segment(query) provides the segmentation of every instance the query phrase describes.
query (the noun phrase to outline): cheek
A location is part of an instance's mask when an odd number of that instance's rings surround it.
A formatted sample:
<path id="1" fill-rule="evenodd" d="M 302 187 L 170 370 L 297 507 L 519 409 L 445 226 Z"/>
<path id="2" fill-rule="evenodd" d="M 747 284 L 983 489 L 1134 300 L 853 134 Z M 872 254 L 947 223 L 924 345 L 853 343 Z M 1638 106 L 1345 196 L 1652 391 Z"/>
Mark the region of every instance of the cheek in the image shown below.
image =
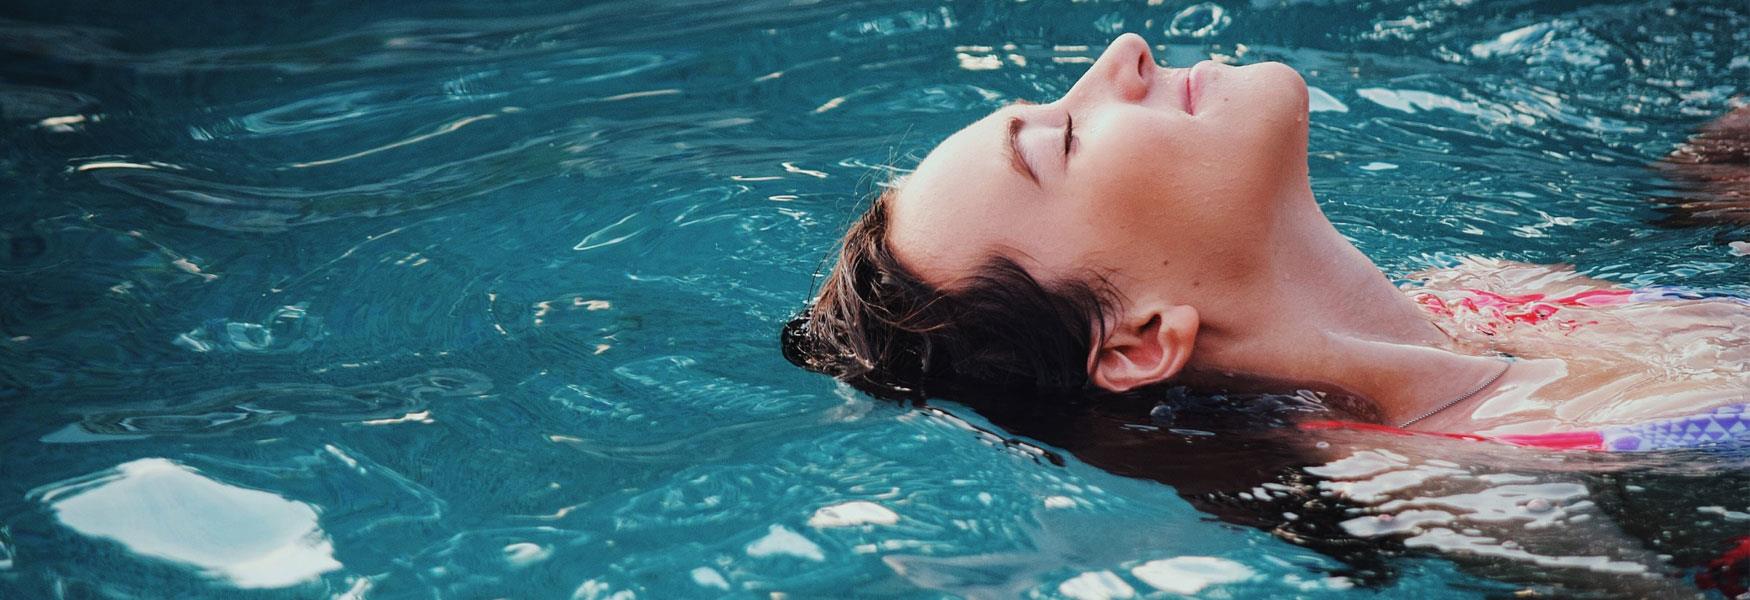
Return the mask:
<path id="1" fill-rule="evenodd" d="M 1090 165 L 1072 203 L 1080 206 L 1082 227 L 1097 231 L 1107 245 L 1117 248 L 1132 244 L 1210 249 L 1225 239 L 1241 239 L 1256 235 L 1286 185 L 1304 171 L 1304 137 L 1293 135 L 1293 122 L 1286 127 L 1266 119 L 1226 121 L 1197 121 L 1169 116 L 1116 123 L 1101 146 L 1085 155 Z"/>
<path id="2" fill-rule="evenodd" d="M 1134 217 L 1161 209 L 1163 203 L 1206 202 L 1225 192 L 1237 162 L 1223 146 L 1225 140 L 1186 118 L 1146 115 L 1140 118 L 1113 121 L 1100 144 L 1088 153 L 1085 185 L 1079 194 L 1092 209 L 1114 211 L 1117 218 Z"/>
<path id="3" fill-rule="evenodd" d="M 1012 220 L 997 245 L 1008 250 L 1002 253 L 1020 262 L 1033 273 L 1051 275 L 1077 272 L 1081 269 L 1100 266 L 1105 263 L 1090 262 L 1093 257 L 1101 256 L 1111 248 L 1128 246 L 1133 238 L 1119 210 L 1087 201 L 1083 196 L 1066 194 L 1044 200 L 1030 209 L 1021 212 L 1024 216 Z"/>

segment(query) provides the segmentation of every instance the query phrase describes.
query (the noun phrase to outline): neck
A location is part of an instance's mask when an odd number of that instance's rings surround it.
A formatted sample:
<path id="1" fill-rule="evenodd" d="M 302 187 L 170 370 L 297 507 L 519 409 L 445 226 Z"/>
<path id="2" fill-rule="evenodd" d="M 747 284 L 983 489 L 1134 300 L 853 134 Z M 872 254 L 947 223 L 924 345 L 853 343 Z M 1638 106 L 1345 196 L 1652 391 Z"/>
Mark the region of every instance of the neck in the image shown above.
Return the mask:
<path id="1" fill-rule="evenodd" d="M 1205 312 L 1190 377 L 1212 383 L 1244 376 L 1326 386 L 1373 401 L 1386 424 L 1399 424 L 1459 397 L 1500 370 L 1499 359 L 1461 354 L 1451 339 L 1428 319 L 1423 310 L 1398 289 L 1371 261 L 1337 232 L 1313 200 L 1309 186 L 1293 190 L 1271 231 L 1268 253 L 1255 263 L 1261 271 L 1218 293 L 1237 301 L 1215 303 Z"/>

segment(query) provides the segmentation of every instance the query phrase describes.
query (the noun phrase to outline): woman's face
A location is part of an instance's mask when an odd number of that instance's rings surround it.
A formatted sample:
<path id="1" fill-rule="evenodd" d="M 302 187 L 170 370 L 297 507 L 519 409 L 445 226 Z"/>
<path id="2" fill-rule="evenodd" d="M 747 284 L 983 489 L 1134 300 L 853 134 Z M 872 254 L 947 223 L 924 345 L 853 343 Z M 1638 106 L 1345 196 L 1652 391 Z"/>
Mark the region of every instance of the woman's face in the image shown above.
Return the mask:
<path id="1" fill-rule="evenodd" d="M 1241 269 L 1248 255 L 1265 245 L 1285 190 L 1306 187 L 1307 91 L 1299 74 L 1279 62 L 1237 68 L 1207 61 L 1185 68 L 1159 68 L 1141 37 L 1128 33 L 1116 39 L 1064 97 L 1050 104 L 1016 103 L 999 109 L 948 138 L 930 153 L 890 199 L 890 245 L 900 260 L 931 284 L 945 287 L 995 255 L 1010 257 L 1041 279 L 1051 280 L 1089 269 L 1106 274 L 1128 297 L 1137 282 L 1173 280 L 1189 283 Z"/>

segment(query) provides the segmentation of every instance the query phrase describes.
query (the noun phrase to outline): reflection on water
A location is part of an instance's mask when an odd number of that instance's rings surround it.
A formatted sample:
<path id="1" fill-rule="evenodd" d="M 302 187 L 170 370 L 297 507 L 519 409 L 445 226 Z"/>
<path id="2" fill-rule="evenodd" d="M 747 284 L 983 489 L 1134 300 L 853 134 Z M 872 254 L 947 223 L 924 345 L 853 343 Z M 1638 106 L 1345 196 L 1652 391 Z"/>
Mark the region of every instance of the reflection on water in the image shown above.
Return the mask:
<path id="1" fill-rule="evenodd" d="M 311 506 L 267 492 L 242 488 L 209 479 L 195 471 L 167 459 L 153 458 L 132 461 L 92 476 L 40 488 L 31 495 L 48 505 L 62 524 L 83 535 L 115 541 L 138 555 L 184 563 L 243 588 L 270 588 L 290 586 L 342 567 L 335 559 L 331 541 L 318 525 L 318 515 Z"/>
<path id="2" fill-rule="evenodd" d="M 1318 477 L 1317 497 L 1342 501 L 1353 506 L 1337 525 L 1346 533 L 1360 538 L 1392 539 L 1409 549 L 1430 550 L 1513 580 L 1572 586 L 1587 579 L 1609 581 L 1611 590 L 1644 598 L 1692 595 L 1695 589 L 1684 581 L 1697 565 L 1696 553 L 1717 564 L 1750 535 L 1750 523 L 1734 523 L 1723 506 L 1706 504 L 1717 500 L 1742 505 L 1743 497 L 1727 500 L 1714 490 L 1742 489 L 1745 466 L 1742 459 L 1698 454 L 1673 458 L 1667 464 L 1587 465 L 1586 455 L 1496 456 L 1486 462 L 1477 461 L 1476 448 L 1459 452 L 1452 460 L 1408 457 L 1391 449 L 1361 447 L 1333 461 L 1304 470 Z"/>
<path id="3" fill-rule="evenodd" d="M 81 422 L 43 437 L 45 443 L 103 441 L 107 436 L 116 439 L 136 439 L 151 435 L 192 435 L 224 433 L 251 426 L 281 425 L 298 418 L 342 420 L 371 425 L 430 420 L 429 411 L 422 411 L 433 399 L 477 396 L 491 390 L 491 382 L 478 374 L 450 368 L 391 382 L 342 388 L 320 384 L 258 384 L 205 391 L 192 399 L 164 403 L 145 401 L 136 402 L 126 410 L 87 415 Z M 164 408 L 152 408 L 152 404 L 165 404 Z"/>
<path id="4" fill-rule="evenodd" d="M 909 168 L 934 142 L 1001 103 L 1061 95 L 1114 33 L 1140 32 L 1165 62 L 1286 60 L 1312 84 L 1313 185 L 1341 230 L 1396 276 L 1472 255 L 1576 264 L 1582 273 L 1624 282 L 1746 292 L 1745 229 L 1673 218 L 1649 198 L 1689 198 L 1644 167 L 1742 97 L 1750 60 L 1750 12 L 1732 2 L 1335 2 L 551 2 L 205 6 L 192 12 L 116 2 L 99 10 L 17 0 L 0 22 L 0 425 L 0 597 L 230 597 L 242 586 L 288 597 L 833 597 L 850 588 L 892 597 L 1345 596 L 1607 595 L 1630 582 L 1690 582 L 1750 529 L 1741 462 L 1722 458 L 1608 464 L 1332 438 L 1322 451 L 1151 421 L 1149 407 L 1112 417 L 1026 421 L 952 407 L 929 412 L 877 403 L 788 366 L 776 352 L 776 329 L 807 295 L 820 262 L 865 194 Z"/>

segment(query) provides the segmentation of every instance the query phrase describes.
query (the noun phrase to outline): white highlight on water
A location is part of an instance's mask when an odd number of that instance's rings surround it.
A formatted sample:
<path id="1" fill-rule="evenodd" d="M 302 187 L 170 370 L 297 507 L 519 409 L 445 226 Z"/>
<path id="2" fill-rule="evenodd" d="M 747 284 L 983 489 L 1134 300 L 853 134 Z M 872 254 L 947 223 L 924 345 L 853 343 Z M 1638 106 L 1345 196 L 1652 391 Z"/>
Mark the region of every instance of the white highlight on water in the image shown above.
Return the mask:
<path id="1" fill-rule="evenodd" d="M 1134 597 L 1136 591 L 1129 585 L 1110 571 L 1098 571 L 1083 573 L 1060 584 L 1058 590 L 1061 595 L 1077 600 L 1105 600 L 1129 598 Z"/>
<path id="2" fill-rule="evenodd" d="M 1317 87 L 1308 86 L 1309 104 L 1309 112 L 1327 112 L 1348 113 L 1349 109 L 1346 104 L 1327 92 Z"/>
<path id="3" fill-rule="evenodd" d="M 520 542 L 507 545 L 503 549 L 506 562 L 514 567 L 521 568 L 548 558 L 552 553 L 551 549 L 537 544 L 526 542 Z"/>
<path id="4" fill-rule="evenodd" d="M 846 527 L 864 525 L 892 525 L 898 522 L 899 516 L 893 511 L 879 504 L 866 501 L 851 501 L 818 509 L 808 520 L 808 525 L 815 528 L 823 528 Z"/>
<path id="5" fill-rule="evenodd" d="M 824 554 L 821 547 L 799 534 L 781 525 L 772 525 L 767 535 L 748 544 L 745 549 L 748 556 L 757 558 L 778 555 L 787 555 L 814 561 L 824 561 Z"/>
<path id="6" fill-rule="evenodd" d="M 164 458 L 146 458 L 125 463 L 91 482 L 70 486 L 41 495 L 63 525 L 85 536 L 112 540 L 133 553 L 189 565 L 240 588 L 276 588 L 294 585 L 343 567 L 334 557 L 331 541 L 318 525 L 316 512 L 311 506 L 267 492 L 243 488 L 212 480 L 188 467 Z"/>
<path id="7" fill-rule="evenodd" d="M 730 586 L 726 579 L 717 571 L 708 567 L 698 567 L 691 571 L 691 578 L 697 584 L 703 587 L 710 587 L 725 590 L 729 590 Z"/>
<path id="8" fill-rule="evenodd" d="M 429 424 L 435 422 L 431 419 L 429 411 L 408 412 L 400 417 L 367 420 L 360 422 L 365 425 L 383 425 L 412 422 Z"/>
<path id="9" fill-rule="evenodd" d="M 1237 562 L 1221 558 L 1198 556 L 1184 556 L 1167 559 L 1150 561 L 1131 570 L 1132 575 L 1157 589 L 1171 593 L 1188 595 L 1197 593 L 1209 586 L 1244 581 L 1256 576 L 1252 570 Z"/>

